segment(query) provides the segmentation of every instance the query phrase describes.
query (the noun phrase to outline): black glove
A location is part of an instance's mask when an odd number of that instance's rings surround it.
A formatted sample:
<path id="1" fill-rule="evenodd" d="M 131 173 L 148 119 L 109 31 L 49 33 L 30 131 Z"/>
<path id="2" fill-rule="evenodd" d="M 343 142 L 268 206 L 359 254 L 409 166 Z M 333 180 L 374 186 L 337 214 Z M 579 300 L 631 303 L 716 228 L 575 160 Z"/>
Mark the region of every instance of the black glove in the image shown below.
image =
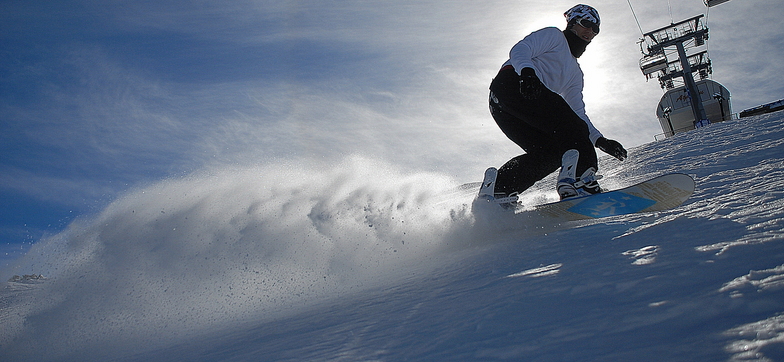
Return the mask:
<path id="1" fill-rule="evenodd" d="M 610 140 L 603 137 L 601 137 L 596 141 L 595 146 L 604 152 L 622 161 L 627 158 L 627 152 L 620 143 L 614 140 Z"/>
<path id="2" fill-rule="evenodd" d="M 524 68 L 521 70 L 520 81 L 520 92 L 523 98 L 529 100 L 533 100 L 538 99 L 544 87 L 540 80 L 537 76 L 533 68 Z"/>

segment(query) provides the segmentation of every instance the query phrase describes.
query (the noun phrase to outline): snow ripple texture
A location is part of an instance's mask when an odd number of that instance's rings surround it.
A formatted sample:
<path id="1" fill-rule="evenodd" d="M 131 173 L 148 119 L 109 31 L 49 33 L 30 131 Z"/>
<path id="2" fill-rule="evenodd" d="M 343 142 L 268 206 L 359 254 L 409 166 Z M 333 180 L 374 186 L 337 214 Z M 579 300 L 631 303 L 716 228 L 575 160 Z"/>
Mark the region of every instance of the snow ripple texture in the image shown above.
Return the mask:
<path id="1" fill-rule="evenodd" d="M 45 275 L 45 279 L 11 279 L 0 292 L 0 360 L 274 361 L 471 361 L 475 360 L 574 361 L 784 361 L 784 112 L 721 123 L 631 149 L 628 161 L 601 158 L 602 186 L 613 189 L 673 171 L 694 175 L 698 190 L 678 209 L 558 225 L 527 223 L 524 216 L 494 224 L 494 215 L 474 215 L 470 208 L 473 191 L 445 175 L 407 171 L 366 158 L 351 158 L 339 165 L 276 164 L 242 169 L 217 169 L 131 191 L 94 217 L 77 220 L 64 233 L 39 241 L 6 275 Z M 522 196 L 523 200 L 547 201 L 556 198 L 550 177 Z"/>

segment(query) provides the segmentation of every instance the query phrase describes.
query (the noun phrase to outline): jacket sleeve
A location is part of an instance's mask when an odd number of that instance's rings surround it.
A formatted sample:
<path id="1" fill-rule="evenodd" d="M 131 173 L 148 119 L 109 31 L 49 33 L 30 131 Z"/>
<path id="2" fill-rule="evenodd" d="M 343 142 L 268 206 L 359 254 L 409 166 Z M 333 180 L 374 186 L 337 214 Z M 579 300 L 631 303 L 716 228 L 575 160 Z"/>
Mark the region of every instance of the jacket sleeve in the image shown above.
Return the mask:
<path id="1" fill-rule="evenodd" d="M 530 34 L 516 44 L 511 50 L 509 56 L 509 62 L 514 68 L 519 75 L 522 69 L 528 67 L 535 69 L 537 72 L 537 76 L 542 77 L 537 68 L 532 61 L 532 59 L 550 51 L 556 48 L 559 40 L 556 34 L 560 36 L 560 31 L 556 28 L 544 28 Z"/>

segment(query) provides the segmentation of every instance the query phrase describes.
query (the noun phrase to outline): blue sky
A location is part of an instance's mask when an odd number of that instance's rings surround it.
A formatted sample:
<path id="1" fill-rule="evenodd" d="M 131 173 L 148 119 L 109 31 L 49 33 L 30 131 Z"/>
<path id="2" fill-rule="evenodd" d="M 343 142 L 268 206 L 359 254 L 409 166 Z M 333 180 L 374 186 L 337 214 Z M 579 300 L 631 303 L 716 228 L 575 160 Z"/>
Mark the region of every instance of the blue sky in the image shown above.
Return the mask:
<path id="1" fill-rule="evenodd" d="M 486 166 L 497 166 L 520 152 L 497 128 L 487 111 L 487 86 L 513 44 L 528 33 L 545 26 L 564 27 L 562 14 L 574 2 L 504 1 L 234 1 L 228 4 L 208 1 L 1 1 L 0 8 L 0 256 L 14 256 L 32 242 L 63 229 L 74 218 L 95 213 L 124 192 L 167 178 L 178 177 L 207 169 L 290 162 L 320 167 L 356 154 L 416 170 L 436 171 L 465 182 L 478 180 Z M 640 31 L 626 1 L 592 1 L 603 18 L 602 32 L 580 60 L 586 75 L 586 109 L 600 131 L 630 147 L 650 142 L 661 130 L 653 112 L 662 93 L 656 81 L 646 82 L 638 68 Z M 769 0 L 734 0 L 709 10 L 709 44 L 715 79 L 731 90 L 734 112 L 784 97 L 784 40 L 783 9 Z M 631 1 L 645 32 L 707 11 L 701 0 L 673 1 Z"/>

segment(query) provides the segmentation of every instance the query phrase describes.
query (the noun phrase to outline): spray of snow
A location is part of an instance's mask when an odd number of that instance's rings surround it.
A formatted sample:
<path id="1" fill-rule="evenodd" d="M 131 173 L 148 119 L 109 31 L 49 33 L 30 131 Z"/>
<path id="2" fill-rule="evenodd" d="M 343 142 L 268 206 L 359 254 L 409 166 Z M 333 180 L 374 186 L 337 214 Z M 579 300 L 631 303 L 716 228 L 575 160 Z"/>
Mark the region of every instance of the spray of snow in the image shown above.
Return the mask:
<path id="1" fill-rule="evenodd" d="M 5 310 L 7 322 L 2 331 L 3 343 L 19 338 L 23 330 L 36 330 L 36 339 L 58 341 L 48 347 L 65 353 L 68 347 L 107 339 L 126 343 L 130 340 L 153 341 L 162 336 L 186 336 L 209 327 L 234 324 L 239 321 L 271 319 L 327 299 L 374 287 L 386 279 L 422 272 L 423 261 L 438 250 L 458 244 L 473 222 L 470 212 L 471 195 L 457 191 L 457 184 L 447 177 L 429 173 L 405 174 L 391 166 L 360 158 L 352 158 L 332 168 L 309 168 L 288 164 L 226 170 L 215 170 L 177 180 L 168 180 L 128 194 L 107 207 L 99 216 L 73 223 L 64 233 L 37 243 L 16 269 L 34 270 L 50 279 L 29 303 L 16 303 L 15 313 Z M 20 339 L 34 344 L 34 339 Z"/>

